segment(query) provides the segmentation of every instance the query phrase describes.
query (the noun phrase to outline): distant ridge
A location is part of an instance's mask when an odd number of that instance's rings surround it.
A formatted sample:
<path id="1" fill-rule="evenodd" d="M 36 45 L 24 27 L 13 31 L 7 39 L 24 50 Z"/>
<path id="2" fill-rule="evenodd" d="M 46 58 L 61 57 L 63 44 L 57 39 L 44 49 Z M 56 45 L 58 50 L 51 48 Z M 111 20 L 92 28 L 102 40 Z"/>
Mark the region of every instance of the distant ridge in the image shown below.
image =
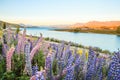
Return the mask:
<path id="1" fill-rule="evenodd" d="M 83 23 L 77 23 L 70 26 L 68 27 L 73 28 L 84 28 L 85 27 L 95 29 L 100 29 L 104 28 L 113 29 L 111 30 L 117 29 L 118 26 L 120 26 L 120 21 L 104 21 L 106 22 L 98 21 L 89 21 L 91 22 Z"/>
<path id="2" fill-rule="evenodd" d="M 91 22 L 83 23 L 78 23 L 71 25 L 56 25 L 42 26 L 43 27 L 47 27 L 58 28 L 74 28 L 72 29 L 77 28 L 83 28 L 96 29 L 107 29 L 116 30 L 119 25 L 120 27 L 120 21 L 89 21 Z M 0 20 L 0 25 L 1 27 L 3 23 L 6 23 L 7 27 L 18 27 L 16 26 L 25 27 L 42 27 L 40 26 L 28 25 L 26 25 L 21 23 L 19 24 L 15 24 L 3 21 Z"/>

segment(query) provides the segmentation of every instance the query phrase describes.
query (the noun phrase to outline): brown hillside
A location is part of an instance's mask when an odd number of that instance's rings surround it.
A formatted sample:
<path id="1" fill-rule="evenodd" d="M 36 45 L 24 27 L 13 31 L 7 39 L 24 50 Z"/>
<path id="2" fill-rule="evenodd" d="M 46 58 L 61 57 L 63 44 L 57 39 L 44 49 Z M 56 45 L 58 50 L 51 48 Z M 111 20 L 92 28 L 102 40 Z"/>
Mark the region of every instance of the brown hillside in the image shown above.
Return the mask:
<path id="1" fill-rule="evenodd" d="M 83 23 L 79 23 L 69 26 L 72 28 L 82 28 L 87 27 L 93 29 L 108 29 L 115 30 L 119 25 L 120 27 L 120 21 L 108 21 L 104 22 L 94 21 L 90 21 L 92 22 Z"/>

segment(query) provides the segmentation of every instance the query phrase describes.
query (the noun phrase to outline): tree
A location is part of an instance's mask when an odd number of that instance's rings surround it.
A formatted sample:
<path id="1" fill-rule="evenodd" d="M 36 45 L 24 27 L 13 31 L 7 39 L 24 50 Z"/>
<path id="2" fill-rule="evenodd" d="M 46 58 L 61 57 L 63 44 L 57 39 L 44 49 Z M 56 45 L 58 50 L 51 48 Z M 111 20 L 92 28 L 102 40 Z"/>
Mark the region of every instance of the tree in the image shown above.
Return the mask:
<path id="1" fill-rule="evenodd" d="M 119 33 L 120 33 L 120 26 L 118 26 L 116 32 Z"/>

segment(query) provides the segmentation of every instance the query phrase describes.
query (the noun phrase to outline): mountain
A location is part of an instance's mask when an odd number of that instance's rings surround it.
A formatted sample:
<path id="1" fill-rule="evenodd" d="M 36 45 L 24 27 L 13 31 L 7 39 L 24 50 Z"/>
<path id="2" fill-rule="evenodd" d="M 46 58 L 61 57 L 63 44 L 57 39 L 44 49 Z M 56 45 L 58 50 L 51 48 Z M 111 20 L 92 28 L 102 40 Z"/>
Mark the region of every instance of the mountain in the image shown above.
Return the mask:
<path id="1" fill-rule="evenodd" d="M 91 22 L 83 23 L 77 23 L 68 27 L 73 28 L 85 28 L 86 27 L 92 29 L 107 29 L 116 30 L 119 25 L 120 27 L 120 21 L 107 21 L 103 22 L 97 21 L 89 21 Z"/>

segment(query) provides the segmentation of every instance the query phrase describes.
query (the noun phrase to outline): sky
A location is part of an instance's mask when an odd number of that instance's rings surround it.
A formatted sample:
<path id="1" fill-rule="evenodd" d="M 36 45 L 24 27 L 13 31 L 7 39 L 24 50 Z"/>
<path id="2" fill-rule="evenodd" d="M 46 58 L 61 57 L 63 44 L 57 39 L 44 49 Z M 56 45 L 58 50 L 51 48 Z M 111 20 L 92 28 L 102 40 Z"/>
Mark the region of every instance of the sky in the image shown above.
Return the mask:
<path id="1" fill-rule="evenodd" d="M 35 25 L 57 25 L 72 24 L 81 22 L 96 21 L 120 21 L 120 0 L 0 0 L 0 20 L 1 20 L 13 23 L 21 23 Z"/>

